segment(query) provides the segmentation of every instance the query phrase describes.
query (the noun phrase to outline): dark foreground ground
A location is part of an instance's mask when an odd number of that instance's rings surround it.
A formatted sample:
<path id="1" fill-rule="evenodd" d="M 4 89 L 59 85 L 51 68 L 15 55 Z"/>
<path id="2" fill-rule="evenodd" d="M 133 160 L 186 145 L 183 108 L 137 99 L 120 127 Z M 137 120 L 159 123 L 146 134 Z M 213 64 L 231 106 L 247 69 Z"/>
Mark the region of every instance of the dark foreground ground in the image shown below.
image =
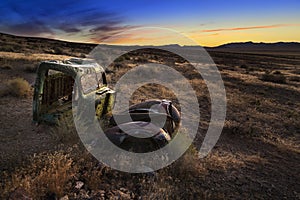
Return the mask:
<path id="1" fill-rule="evenodd" d="M 5 199 L 9 197 L 18 199 L 17 194 L 34 198 L 49 199 L 61 198 L 80 199 L 210 199 L 300 199 L 300 188 L 299 184 L 300 174 L 299 166 L 300 162 L 299 132 L 300 128 L 300 55 L 294 52 L 282 54 L 269 52 L 264 54 L 260 52 L 240 53 L 214 51 L 210 53 L 220 71 L 226 88 L 227 102 L 227 115 L 224 129 L 218 142 L 213 150 L 206 158 L 198 159 L 193 149 L 189 150 L 183 157 L 172 165 L 151 175 L 129 174 L 115 171 L 96 162 L 82 147 L 75 134 L 70 137 L 65 136 L 74 129 L 67 130 L 63 127 L 51 127 L 47 125 L 41 125 L 37 126 L 31 123 L 31 113 L 32 95 L 26 98 L 14 97 L 10 95 L 4 95 L 0 97 L 0 159 L 1 179 L 0 196 Z M 0 77 L 1 88 L 5 85 L 7 81 L 16 77 L 24 77 L 31 85 L 34 81 L 35 75 L 29 68 L 44 59 L 62 59 L 68 56 L 43 55 L 1 52 Z M 209 109 L 210 101 L 203 80 L 197 75 L 193 74 L 185 63 L 175 62 L 169 62 L 173 58 L 167 58 L 169 63 L 173 63 L 176 69 L 181 69 L 183 74 L 190 79 L 197 94 L 200 103 L 201 117 L 199 135 L 194 144 L 197 148 L 201 143 L 201 136 L 207 128 L 210 116 Z M 139 102 L 141 98 L 166 98 L 177 102 L 173 94 L 164 88 L 153 85 L 149 85 L 138 90 L 132 98 L 132 102 Z M 125 72 L 137 64 L 136 59 L 129 58 L 118 61 L 118 65 L 112 65 L 112 71 L 108 78 L 112 83 Z M 163 64 L 165 60 L 156 55 L 152 57 L 146 53 L 131 56 L 144 57 L 138 61 L 144 62 L 149 61 Z M 265 73 L 269 75 L 266 79 Z"/>

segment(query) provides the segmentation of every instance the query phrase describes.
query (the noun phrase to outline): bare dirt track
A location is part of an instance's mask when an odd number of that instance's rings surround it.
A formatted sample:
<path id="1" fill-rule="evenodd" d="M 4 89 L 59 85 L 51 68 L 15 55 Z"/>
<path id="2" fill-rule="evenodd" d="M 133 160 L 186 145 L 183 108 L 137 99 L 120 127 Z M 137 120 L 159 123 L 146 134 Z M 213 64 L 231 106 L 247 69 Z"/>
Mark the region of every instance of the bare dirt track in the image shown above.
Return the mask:
<path id="1" fill-rule="evenodd" d="M 102 174 L 101 179 L 93 189 L 85 182 L 87 186 L 84 190 L 95 191 L 88 193 L 91 199 L 96 199 L 97 195 L 104 192 L 104 199 L 118 197 L 122 199 L 139 198 L 162 199 L 166 198 L 175 199 L 191 199 L 195 198 L 214 199 L 300 199 L 299 173 L 300 157 L 299 137 L 300 123 L 300 53 L 291 55 L 287 54 L 240 53 L 211 51 L 211 54 L 221 73 L 225 85 L 227 98 L 227 115 L 225 125 L 221 137 L 213 150 L 206 158 L 187 162 L 181 161 L 165 170 L 158 171 L 155 178 L 136 179 L 135 176 L 108 170 Z M 34 125 L 31 121 L 31 97 L 24 98 L 8 96 L 0 97 L 0 157 L 1 161 L 0 166 L 1 171 L 13 174 L 16 167 L 27 166 L 31 160 L 28 156 L 37 155 L 44 152 L 53 152 L 61 148 L 61 143 L 48 125 Z M 3 52 L 1 66 L 10 65 L 9 69 L 0 68 L 1 85 L 5 84 L 7 80 L 17 77 L 23 77 L 30 83 L 34 82 L 35 74 L 26 70 L 23 65 L 24 61 L 29 65 L 38 62 L 37 58 L 26 60 L 18 59 L 19 54 L 14 54 L 13 61 L 7 61 L 9 56 Z M 203 111 L 200 126 L 199 134 L 206 130 L 210 115 L 207 109 L 209 105 L 209 100 L 202 81 L 182 63 L 174 68 L 181 68 L 194 85 L 200 102 L 200 110 Z M 132 102 L 137 102 L 142 98 L 153 98 L 162 96 L 177 102 L 170 92 L 151 85 L 138 90 L 132 98 Z M 113 66 L 108 78 L 112 82 L 129 68 L 135 66 L 130 64 L 131 60 L 124 59 L 117 67 Z M 285 77 L 285 83 L 280 83 L 266 81 L 261 77 L 266 73 Z M 154 62 L 163 63 L 159 57 L 149 57 L 146 52 L 142 56 Z M 62 196 L 68 195 L 72 200 L 74 191 L 65 190 Z M 199 136 L 195 142 L 195 147 L 200 145 L 203 137 Z M 135 184 L 131 185 L 127 183 L 132 179 Z M 10 179 L 1 179 L 4 184 Z M 192 169 L 185 165 L 191 165 Z M 77 198 L 83 197 L 78 194 Z M 84 174 L 81 170 L 80 175 Z"/>

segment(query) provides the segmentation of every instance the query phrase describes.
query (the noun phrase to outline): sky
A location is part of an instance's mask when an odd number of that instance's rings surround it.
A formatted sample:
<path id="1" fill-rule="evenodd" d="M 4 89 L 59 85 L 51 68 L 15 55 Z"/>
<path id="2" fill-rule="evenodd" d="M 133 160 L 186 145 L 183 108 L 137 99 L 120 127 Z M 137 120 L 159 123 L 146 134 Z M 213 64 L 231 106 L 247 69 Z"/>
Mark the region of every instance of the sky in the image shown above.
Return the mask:
<path id="1" fill-rule="evenodd" d="M 281 41 L 290 42 L 300 42 L 300 0 L 234 0 L 230 1 L 220 0 L 143 0 L 112 0 L 108 1 L 100 0 L 31 0 L 1 0 L 0 5 L 0 32 L 23 36 L 43 37 L 78 42 L 121 44 L 158 45 L 168 44 L 216 46 L 227 43 L 252 41 L 257 42 L 277 42 Z"/>

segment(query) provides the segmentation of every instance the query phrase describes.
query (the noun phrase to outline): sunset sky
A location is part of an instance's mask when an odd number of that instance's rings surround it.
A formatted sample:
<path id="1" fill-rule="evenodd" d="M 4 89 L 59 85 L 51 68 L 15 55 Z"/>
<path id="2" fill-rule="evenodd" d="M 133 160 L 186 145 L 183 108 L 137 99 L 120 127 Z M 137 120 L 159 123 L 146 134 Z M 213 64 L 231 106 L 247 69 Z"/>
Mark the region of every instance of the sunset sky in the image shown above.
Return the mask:
<path id="1" fill-rule="evenodd" d="M 193 44 L 175 35 L 180 34 L 193 40 L 198 44 L 204 46 L 215 46 L 231 42 L 243 42 L 247 41 L 260 42 L 267 42 L 290 41 L 300 42 L 300 0 L 253 0 L 249 1 L 241 0 L 226 1 L 222 0 L 172 0 L 139 0 L 121 0 L 117 1 L 89 0 L 46 1 L 38 0 L 31 1 L 15 0 L 1 0 L 0 5 L 0 32 L 25 36 L 43 37 L 80 42 L 100 43 L 104 41 L 119 44 L 150 44 L 155 45 L 173 43 L 184 45 Z M 157 27 L 154 29 L 142 27 Z"/>

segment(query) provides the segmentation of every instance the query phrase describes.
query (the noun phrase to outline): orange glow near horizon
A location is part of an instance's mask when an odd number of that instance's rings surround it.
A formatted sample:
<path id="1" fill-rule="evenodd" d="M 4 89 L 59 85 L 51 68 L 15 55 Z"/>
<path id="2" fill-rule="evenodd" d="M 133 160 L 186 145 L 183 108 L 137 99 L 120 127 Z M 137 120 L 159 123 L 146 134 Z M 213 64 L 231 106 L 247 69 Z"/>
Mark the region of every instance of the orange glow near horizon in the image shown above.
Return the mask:
<path id="1" fill-rule="evenodd" d="M 162 28 L 139 28 L 125 31 L 118 35 L 113 35 L 106 40 L 90 39 L 83 38 L 79 36 L 71 39 L 78 42 L 101 43 L 117 45 L 166 45 L 170 44 L 189 45 L 198 45 L 210 47 L 218 46 L 223 44 L 235 42 L 248 42 L 246 41 L 271 43 L 278 42 L 300 42 L 300 24 L 274 24 L 276 25 L 253 26 L 221 28 L 192 30 L 186 30 L 181 27 L 176 32 L 176 27 L 171 27 L 174 29 Z"/>
<path id="2" fill-rule="evenodd" d="M 228 43 L 249 41 L 270 43 L 281 41 L 285 42 L 289 41 L 300 42 L 300 0 L 260 1 L 248 1 L 238 0 L 231 2 L 222 0 L 206 1 L 193 0 L 187 1 L 118 1 L 114 2 L 94 0 L 69 2 L 55 0 L 51 1 L 30 1 L 11 0 L 0 2 L 0 32 L 20 36 L 58 39 L 66 41 L 83 43 L 127 45 L 165 45 L 170 44 L 189 45 L 216 46 Z M 147 30 L 141 31 L 150 26 L 159 27 L 155 31 Z"/>

